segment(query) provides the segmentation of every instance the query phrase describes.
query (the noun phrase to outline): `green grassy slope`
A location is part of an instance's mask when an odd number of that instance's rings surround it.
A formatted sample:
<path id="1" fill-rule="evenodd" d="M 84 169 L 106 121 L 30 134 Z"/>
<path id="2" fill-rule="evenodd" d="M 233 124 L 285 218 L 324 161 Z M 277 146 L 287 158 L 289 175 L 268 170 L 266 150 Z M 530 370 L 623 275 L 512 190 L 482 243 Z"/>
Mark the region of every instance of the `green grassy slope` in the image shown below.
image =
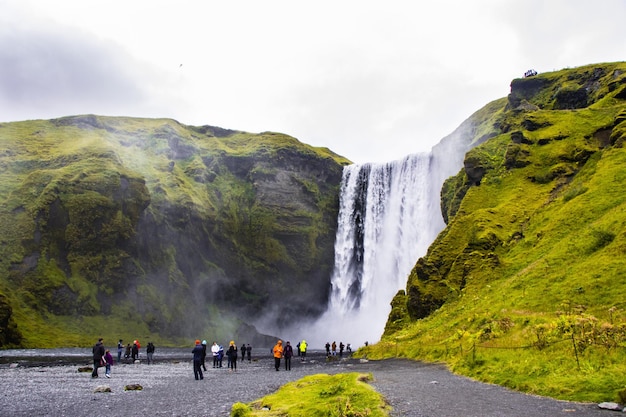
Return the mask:
<path id="1" fill-rule="evenodd" d="M 180 338 L 214 337 L 220 340 L 254 333 L 245 319 L 262 313 L 288 290 L 293 308 L 303 309 L 296 296 L 301 289 L 301 299 L 325 298 L 324 274 L 331 268 L 339 182 L 343 165 L 350 162 L 326 149 L 310 147 L 289 136 L 270 132 L 255 134 L 206 126 L 186 126 L 169 119 L 144 119 L 87 115 L 0 124 L 0 346 L 48 347 L 89 345 L 102 334 L 109 342 L 149 338 L 162 345 L 179 343 Z M 287 289 L 287 279 L 301 280 L 297 290 Z"/>
<path id="2" fill-rule="evenodd" d="M 447 181 L 442 191 L 442 206 L 449 223 L 408 277 L 407 290 L 397 293 L 382 341 L 359 352 L 372 358 L 398 355 L 418 359 L 446 362 L 456 372 L 524 391 L 566 399 L 586 401 L 615 401 L 626 386 L 626 280 L 626 151 L 623 147 L 626 128 L 626 63 L 590 65 L 513 81 L 511 94 L 485 118 L 485 129 L 496 129 L 499 133 L 466 154 L 464 171 Z"/>

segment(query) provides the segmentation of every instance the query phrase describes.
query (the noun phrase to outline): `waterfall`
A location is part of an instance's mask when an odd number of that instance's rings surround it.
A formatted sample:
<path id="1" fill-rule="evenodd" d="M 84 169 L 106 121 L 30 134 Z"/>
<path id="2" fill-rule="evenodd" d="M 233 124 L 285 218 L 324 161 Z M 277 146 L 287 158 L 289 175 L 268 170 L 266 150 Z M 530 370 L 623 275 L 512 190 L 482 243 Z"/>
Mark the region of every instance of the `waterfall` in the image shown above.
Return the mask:
<path id="1" fill-rule="evenodd" d="M 334 270 L 331 277 L 331 290 L 327 311 L 313 323 L 306 320 L 289 323 L 279 329 L 280 334 L 299 341 L 304 335 L 312 349 L 323 349 L 326 342 L 349 343 L 355 348 L 363 346 L 364 342 L 375 343 L 380 339 L 391 308 L 390 302 L 399 289 L 405 289 L 409 274 L 418 259 L 426 254 L 428 247 L 445 226 L 440 207 L 440 191 L 445 179 L 455 174 L 462 168 L 464 155 L 474 144 L 469 142 L 473 135 L 473 126 L 469 119 L 431 149 L 431 153 L 411 154 L 401 160 L 378 164 L 369 163 L 344 167 L 340 192 L 340 201 L 335 246 Z"/>
<path id="2" fill-rule="evenodd" d="M 340 205 L 335 246 L 335 265 L 331 280 L 332 288 L 328 311 L 321 321 L 325 323 L 333 322 L 328 337 L 350 340 L 356 347 L 365 341 L 376 342 L 381 335 L 390 310 L 390 301 L 399 289 L 405 288 L 407 278 L 417 259 L 424 254 L 443 224 L 439 210 L 432 210 L 431 154 L 415 154 L 398 161 L 381 164 L 350 165 L 344 168 L 340 196 Z M 439 207 L 438 188 L 436 194 L 436 206 Z"/>

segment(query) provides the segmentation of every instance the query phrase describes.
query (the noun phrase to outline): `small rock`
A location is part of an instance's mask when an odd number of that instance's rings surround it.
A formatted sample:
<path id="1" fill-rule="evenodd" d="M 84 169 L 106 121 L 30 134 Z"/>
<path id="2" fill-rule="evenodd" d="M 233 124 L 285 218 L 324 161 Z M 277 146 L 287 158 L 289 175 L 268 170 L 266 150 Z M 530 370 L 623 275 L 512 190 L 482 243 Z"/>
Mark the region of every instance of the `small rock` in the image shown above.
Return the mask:
<path id="1" fill-rule="evenodd" d="M 129 384 L 124 387 L 125 391 L 139 391 L 143 389 L 143 388 L 141 385 L 137 384 Z"/>
<path id="2" fill-rule="evenodd" d="M 370 362 L 366 359 L 360 359 L 359 362 L 361 363 L 365 363 Z"/>
<path id="3" fill-rule="evenodd" d="M 83 366 L 85 367 L 80 367 L 78 368 L 78 372 L 92 372 L 93 370 L 93 368 L 88 366 Z"/>
<path id="4" fill-rule="evenodd" d="M 618 404 L 613 402 L 603 402 L 598 404 L 598 407 L 602 409 L 612 410 L 617 411 L 622 411 L 622 407 Z"/>
<path id="5" fill-rule="evenodd" d="M 105 385 L 101 385 L 95 388 L 94 393 L 103 393 L 112 392 L 111 388 L 109 386 Z"/>

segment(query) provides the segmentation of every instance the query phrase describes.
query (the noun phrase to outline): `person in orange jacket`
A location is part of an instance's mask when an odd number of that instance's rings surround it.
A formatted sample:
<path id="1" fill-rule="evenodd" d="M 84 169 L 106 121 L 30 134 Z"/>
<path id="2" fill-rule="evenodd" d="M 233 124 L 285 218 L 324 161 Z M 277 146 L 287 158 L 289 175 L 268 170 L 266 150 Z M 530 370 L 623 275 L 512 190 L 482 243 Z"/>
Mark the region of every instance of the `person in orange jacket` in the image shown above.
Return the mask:
<path id="1" fill-rule="evenodd" d="M 276 345 L 274 346 L 273 350 L 273 354 L 275 361 L 275 367 L 276 371 L 279 371 L 280 365 L 280 361 L 283 355 L 283 351 L 282 340 L 278 340 Z"/>

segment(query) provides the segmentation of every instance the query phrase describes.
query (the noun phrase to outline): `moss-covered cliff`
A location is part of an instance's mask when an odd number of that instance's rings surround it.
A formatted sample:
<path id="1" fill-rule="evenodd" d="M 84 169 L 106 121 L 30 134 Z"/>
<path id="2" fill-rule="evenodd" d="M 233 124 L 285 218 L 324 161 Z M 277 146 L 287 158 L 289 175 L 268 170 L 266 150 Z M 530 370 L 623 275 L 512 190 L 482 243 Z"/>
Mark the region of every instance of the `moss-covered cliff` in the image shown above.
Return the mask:
<path id="1" fill-rule="evenodd" d="M 253 134 L 207 126 L 195 127 L 164 119 L 115 118 L 86 115 L 65 118 L 0 124 L 0 223 L 2 243 L 0 247 L 0 346 L 38 347 L 89 344 L 99 334 L 111 340 L 149 338 L 168 344 L 189 337 L 223 338 L 244 337 L 250 342 L 262 340 L 250 323 L 262 316 L 316 315 L 324 308 L 333 261 L 333 246 L 338 206 L 338 188 L 345 159 L 325 149 L 309 147 L 288 136 L 269 132 Z"/>
<path id="2" fill-rule="evenodd" d="M 623 146 L 626 135 L 626 63 L 592 65 L 513 80 L 509 97 L 491 103 L 471 118 L 482 120 L 482 132 L 491 132 L 487 140 L 466 154 L 463 171 L 447 181 L 442 190 L 442 207 L 447 225 L 423 258 L 419 259 L 408 279 L 406 291 L 397 293 L 382 343 L 369 351 L 370 356 L 387 355 L 390 342 L 400 355 L 448 362 L 453 369 L 489 381 L 537 393 L 578 400 L 615 400 L 624 383 L 610 375 L 622 374 L 626 341 L 626 192 L 626 151 Z"/>

